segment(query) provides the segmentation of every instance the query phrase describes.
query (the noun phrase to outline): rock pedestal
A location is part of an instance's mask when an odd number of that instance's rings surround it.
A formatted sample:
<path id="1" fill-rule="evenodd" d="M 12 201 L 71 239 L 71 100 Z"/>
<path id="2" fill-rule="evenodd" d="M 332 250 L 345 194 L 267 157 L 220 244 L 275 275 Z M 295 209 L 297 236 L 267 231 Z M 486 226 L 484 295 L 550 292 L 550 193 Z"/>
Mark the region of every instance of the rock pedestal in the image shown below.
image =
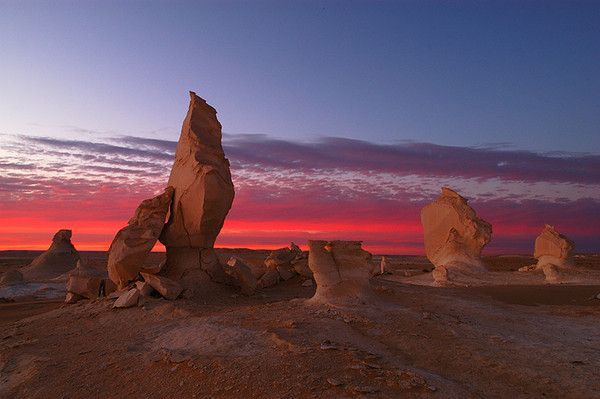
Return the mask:
<path id="1" fill-rule="evenodd" d="M 128 283 L 136 279 L 141 270 L 148 255 L 156 243 L 165 223 L 166 218 L 173 195 L 174 189 L 169 186 L 163 193 L 153 198 L 145 200 L 139 205 L 133 217 L 129 220 L 128 225 L 120 230 L 116 235 L 109 249 L 107 270 L 110 278 L 121 289 L 128 285 Z"/>
<path id="2" fill-rule="evenodd" d="M 436 268 L 442 266 L 448 270 L 467 272 L 486 271 L 480 257 L 483 247 L 491 241 L 492 227 L 489 223 L 478 217 L 473 209 L 468 205 L 467 200 L 451 189 L 444 187 L 440 196 L 433 202 L 424 207 L 421 212 L 421 219 L 424 231 L 425 250 L 427 257 Z M 438 273 L 439 277 L 448 276 L 448 273 Z"/>
<path id="3" fill-rule="evenodd" d="M 372 255 L 361 247 L 361 241 L 333 241 L 309 240 L 309 257 L 308 264 L 313 273 L 314 279 L 317 285 L 315 295 L 310 301 L 342 305 L 367 301 L 371 297 L 372 291 L 369 284 L 371 266 L 370 262 Z"/>

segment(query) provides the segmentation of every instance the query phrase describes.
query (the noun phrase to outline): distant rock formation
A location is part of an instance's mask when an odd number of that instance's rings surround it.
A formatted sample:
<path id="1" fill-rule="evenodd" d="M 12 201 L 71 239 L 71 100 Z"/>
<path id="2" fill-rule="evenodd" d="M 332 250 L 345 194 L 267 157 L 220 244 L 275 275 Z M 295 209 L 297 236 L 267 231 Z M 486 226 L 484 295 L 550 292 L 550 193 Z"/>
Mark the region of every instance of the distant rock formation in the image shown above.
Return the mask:
<path id="1" fill-rule="evenodd" d="M 467 200 L 451 189 L 444 187 L 440 196 L 433 202 L 424 207 L 421 212 L 421 219 L 424 231 L 425 250 L 427 257 L 437 269 L 442 267 L 446 270 L 438 270 L 438 273 L 434 273 L 434 278 L 442 282 L 452 278 L 453 272 L 461 271 L 462 272 L 483 271 L 485 268 L 480 258 L 483 247 L 491 241 L 492 225 L 477 216 L 476 212 L 467 204 Z"/>
<path id="2" fill-rule="evenodd" d="M 370 298 L 372 293 L 369 283 L 371 275 L 371 262 L 372 255 L 361 247 L 361 241 L 334 241 L 308 240 L 309 252 L 308 264 L 313 273 L 314 279 L 317 285 L 316 291 L 311 301 L 339 305 L 354 304 L 366 301 Z"/>
<path id="3" fill-rule="evenodd" d="M 546 224 L 540 234 L 535 241 L 534 256 L 539 261 L 534 265 L 521 267 L 518 271 L 531 271 L 540 270 L 544 273 L 546 282 L 551 283 L 563 282 L 566 278 L 565 273 L 574 266 L 573 252 L 575 247 L 573 241 L 561 234 L 552 226 Z"/>
<path id="4" fill-rule="evenodd" d="M 120 230 L 116 235 L 109 249 L 107 270 L 110 279 L 121 289 L 137 278 L 149 253 L 155 245 L 164 226 L 166 217 L 172 200 L 174 189 L 169 186 L 163 193 L 155 197 L 143 201 L 137 208 L 133 217 L 129 220 L 128 225 Z"/>
<path id="5" fill-rule="evenodd" d="M 558 232 L 553 226 L 546 225 L 539 236 L 535 239 L 534 257 L 538 259 L 538 267 L 545 264 L 552 264 L 559 267 L 570 267 L 574 266 L 573 253 L 575 245 L 573 241 Z"/>
<path id="6" fill-rule="evenodd" d="M 175 189 L 169 219 L 159 239 L 167 247 L 167 261 L 161 274 L 176 280 L 188 280 L 188 288 L 206 280 L 207 274 L 213 281 L 226 282 L 228 278 L 214 253 L 213 246 L 232 204 L 234 196 L 234 188 L 229 167 L 229 163 L 224 153 L 221 142 L 222 137 L 221 125 L 216 116 L 216 110 L 191 91 L 188 112 L 183 124 L 174 162 L 168 184 Z"/>
<path id="7" fill-rule="evenodd" d="M 49 279 L 57 277 L 73 269 L 77 264 L 80 259 L 80 255 L 71 242 L 72 230 L 60 230 L 54 235 L 51 246 L 46 251 L 33 260 L 28 266 L 24 267 L 20 270 L 26 280 Z"/>

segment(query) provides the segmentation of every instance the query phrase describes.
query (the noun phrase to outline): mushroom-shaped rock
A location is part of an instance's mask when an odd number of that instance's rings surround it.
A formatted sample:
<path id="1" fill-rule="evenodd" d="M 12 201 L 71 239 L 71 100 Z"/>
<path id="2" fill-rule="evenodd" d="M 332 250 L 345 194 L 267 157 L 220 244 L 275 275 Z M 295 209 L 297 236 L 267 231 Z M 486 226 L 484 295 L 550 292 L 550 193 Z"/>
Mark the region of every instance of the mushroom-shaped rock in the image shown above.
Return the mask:
<path id="1" fill-rule="evenodd" d="M 80 256 L 71 241 L 72 230 L 60 230 L 54 235 L 51 246 L 46 251 L 33 260 L 29 265 L 20 270 L 23 275 L 26 279 L 48 279 L 57 277 L 62 275 L 76 267 L 77 262 L 80 260 Z"/>
<path id="2" fill-rule="evenodd" d="M 361 248 L 362 241 L 333 241 L 309 240 L 309 266 L 313 273 L 314 279 L 317 285 L 316 291 L 311 301 L 342 305 L 346 304 L 362 302 L 368 299 L 371 295 L 372 291 L 369 284 L 371 266 L 370 262 L 373 255 Z"/>
<path id="3" fill-rule="evenodd" d="M 574 246 L 574 242 L 558 232 L 553 226 L 546 225 L 539 236 L 535 239 L 534 257 L 538 259 L 537 268 L 540 268 L 548 263 L 559 267 L 570 267 L 574 265 L 573 256 Z"/>
<path id="4" fill-rule="evenodd" d="M 155 245 L 164 226 L 166 217 L 170 206 L 174 191 L 173 187 L 168 187 L 163 193 L 153 198 L 142 201 L 136 210 L 134 216 L 129 220 L 128 224 L 117 233 L 109 249 L 107 266 L 109 277 L 119 288 L 123 288 L 131 281 L 135 280 L 140 272 L 149 253 Z"/>
<path id="5" fill-rule="evenodd" d="M 440 196 L 434 201 L 423 208 L 421 212 L 421 219 L 424 231 L 425 250 L 427 257 L 435 267 L 443 266 L 447 269 L 452 269 L 466 272 L 477 271 L 484 271 L 485 269 L 480 257 L 483 247 L 491 241 L 492 225 L 478 217 L 473 209 L 468 205 L 467 200 L 451 189 L 444 187 Z M 449 275 L 446 273 L 440 273 L 440 277 Z"/>

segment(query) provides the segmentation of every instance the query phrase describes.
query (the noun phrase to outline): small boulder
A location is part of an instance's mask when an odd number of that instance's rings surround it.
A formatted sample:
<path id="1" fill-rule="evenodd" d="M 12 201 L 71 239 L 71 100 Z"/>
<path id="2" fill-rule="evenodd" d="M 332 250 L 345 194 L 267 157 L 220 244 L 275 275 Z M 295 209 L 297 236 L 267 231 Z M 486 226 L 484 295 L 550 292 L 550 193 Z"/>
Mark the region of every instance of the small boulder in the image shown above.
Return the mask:
<path id="1" fill-rule="evenodd" d="M 136 287 L 139 291 L 141 296 L 145 297 L 149 297 L 154 291 L 154 290 L 150 284 L 144 281 L 136 281 L 135 285 Z"/>
<path id="2" fill-rule="evenodd" d="M 257 284 L 257 288 L 265 288 L 270 287 L 277 284 L 280 280 L 280 275 L 277 269 L 269 268 L 268 268 L 266 272 L 262 275 Z"/>
<path id="3" fill-rule="evenodd" d="M 140 297 L 140 291 L 136 288 L 134 288 L 122 293 L 114 303 L 112 307 L 115 308 L 126 308 L 136 306 Z"/>
<path id="4" fill-rule="evenodd" d="M 67 304 L 73 304 L 82 299 L 84 299 L 85 298 L 77 294 L 71 292 L 67 292 L 64 303 L 65 302 Z"/>
<path id="5" fill-rule="evenodd" d="M 249 296 L 253 294 L 256 290 L 257 286 L 257 280 L 249 267 L 240 259 L 236 257 L 232 257 L 228 260 L 227 265 L 224 269 L 226 273 L 230 275 L 236 283 L 241 289 L 242 294 Z"/>
<path id="6" fill-rule="evenodd" d="M 184 288 L 177 282 L 163 276 L 149 274 L 147 273 L 141 273 L 144 281 L 154 288 L 160 295 L 166 299 L 171 300 L 175 300 L 180 295 Z"/>
<path id="7" fill-rule="evenodd" d="M 311 278 L 313 277 L 313 273 L 312 272 L 308 266 L 308 258 L 306 257 L 300 257 L 302 258 L 297 258 L 291 262 L 293 270 L 298 274 L 302 276 L 307 278 Z"/>
<path id="8" fill-rule="evenodd" d="M 68 273 L 68 278 L 66 286 L 67 291 L 88 299 L 95 299 L 102 295 L 102 287 L 104 286 L 105 274 L 98 270 L 86 266 L 80 261 L 77 262 L 77 267 Z"/>

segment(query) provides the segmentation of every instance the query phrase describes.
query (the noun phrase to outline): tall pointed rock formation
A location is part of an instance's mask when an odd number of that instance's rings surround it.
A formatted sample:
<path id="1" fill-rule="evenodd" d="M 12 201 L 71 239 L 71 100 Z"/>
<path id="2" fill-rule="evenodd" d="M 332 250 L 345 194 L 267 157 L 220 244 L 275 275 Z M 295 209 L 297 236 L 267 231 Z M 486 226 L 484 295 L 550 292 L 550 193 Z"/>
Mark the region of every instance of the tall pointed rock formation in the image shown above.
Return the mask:
<path id="1" fill-rule="evenodd" d="M 216 116 L 216 110 L 193 92 L 190 92 L 190 100 L 188 112 L 183 124 L 179 141 L 177 146 L 175 160 L 167 185 L 175 188 L 169 218 L 159 239 L 167 247 L 167 261 L 164 271 L 164 275 L 182 281 L 186 275 L 191 279 L 194 274 L 198 277 L 198 271 L 203 270 L 214 281 L 225 282 L 227 278 L 212 248 L 234 200 L 234 188 L 229 167 L 229 162 L 225 156 L 222 146 L 222 127 Z"/>

